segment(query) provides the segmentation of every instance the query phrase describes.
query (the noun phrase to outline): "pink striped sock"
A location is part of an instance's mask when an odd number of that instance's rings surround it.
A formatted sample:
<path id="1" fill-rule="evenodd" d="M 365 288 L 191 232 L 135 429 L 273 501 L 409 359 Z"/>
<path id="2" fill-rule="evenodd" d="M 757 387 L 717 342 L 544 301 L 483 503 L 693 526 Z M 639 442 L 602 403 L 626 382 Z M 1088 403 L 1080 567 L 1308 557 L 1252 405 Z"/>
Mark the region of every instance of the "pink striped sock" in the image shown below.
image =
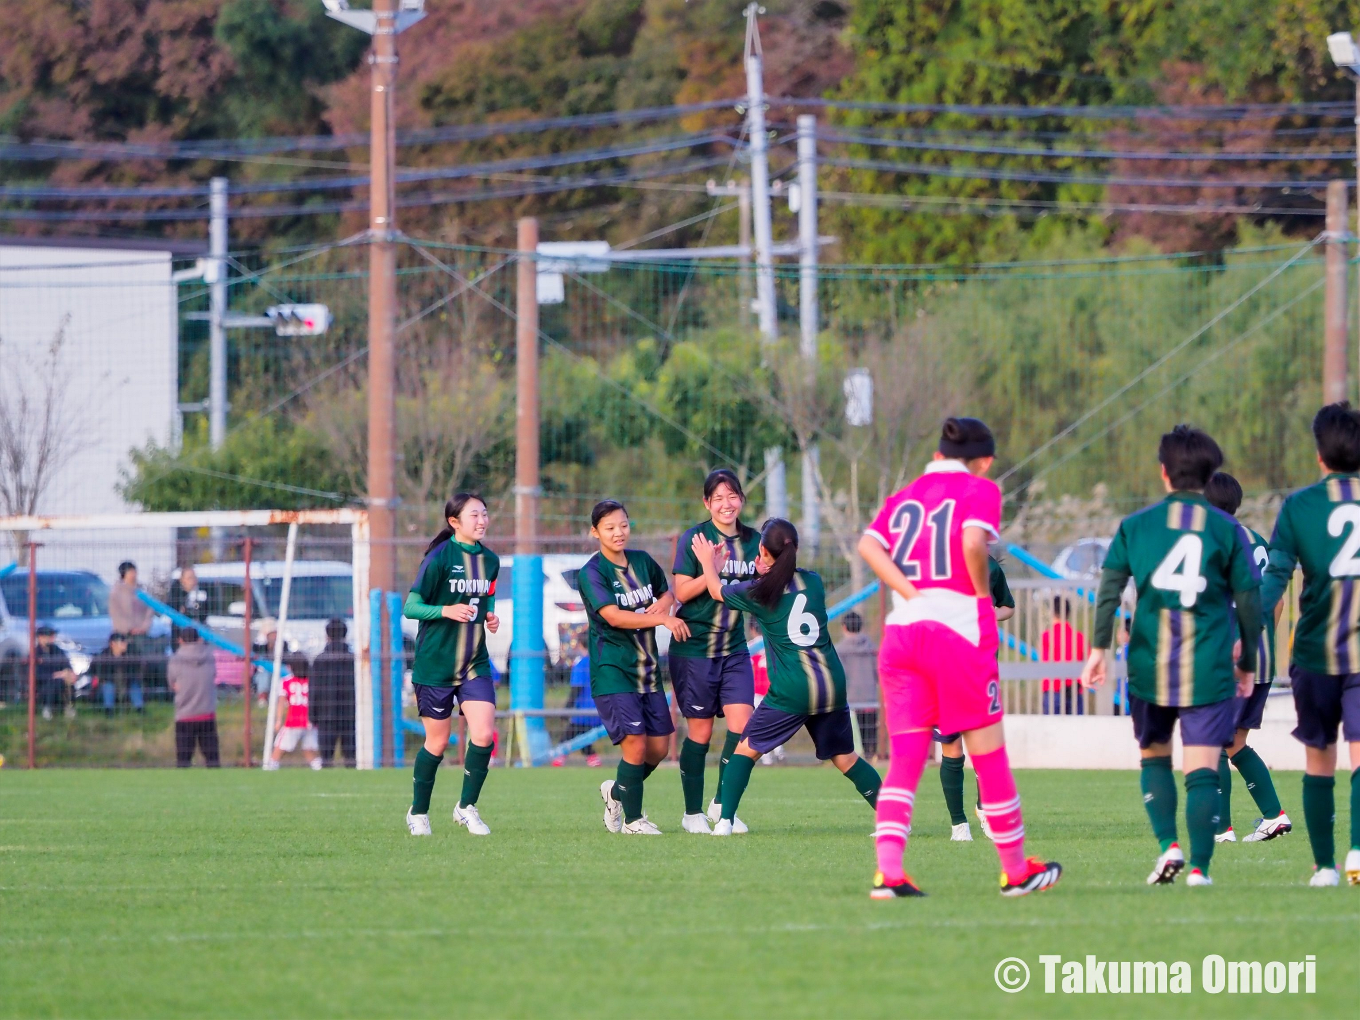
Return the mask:
<path id="1" fill-rule="evenodd" d="M 877 799 L 875 839 L 878 868 L 889 882 L 898 882 L 904 877 L 903 858 L 909 832 L 915 793 L 921 777 L 931 740 L 931 731 L 923 730 L 892 735 L 890 763 Z"/>
<path id="2" fill-rule="evenodd" d="M 1024 831 L 1020 800 L 1010 767 L 1005 746 L 984 754 L 971 756 L 976 771 L 983 812 L 986 816 L 1003 869 L 1012 881 L 1019 881 L 1026 873 L 1024 846 Z"/>

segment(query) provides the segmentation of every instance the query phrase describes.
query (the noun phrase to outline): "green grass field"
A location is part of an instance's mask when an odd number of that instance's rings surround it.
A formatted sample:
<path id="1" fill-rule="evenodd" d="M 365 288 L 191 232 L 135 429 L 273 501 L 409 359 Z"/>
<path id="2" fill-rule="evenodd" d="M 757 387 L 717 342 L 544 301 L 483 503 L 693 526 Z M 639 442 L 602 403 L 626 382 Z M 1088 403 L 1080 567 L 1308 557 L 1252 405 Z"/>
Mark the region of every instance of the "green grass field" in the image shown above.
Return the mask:
<path id="1" fill-rule="evenodd" d="M 741 811 L 753 834 L 724 840 L 682 834 L 678 774 L 665 768 L 648 781 L 648 813 L 668 831 L 663 838 L 631 839 L 603 831 L 597 786 L 610 770 L 493 771 L 480 804 L 494 836 L 476 840 L 447 820 L 461 776 L 445 769 L 435 793 L 433 839 L 411 839 L 401 819 L 411 791 L 407 774 L 395 772 L 0 771 L 0 1014 L 7 1016 L 809 1016 L 1352 1016 L 1360 999 L 1360 888 L 1307 889 L 1311 859 L 1303 831 L 1269 843 L 1220 847 L 1213 889 L 1147 888 L 1142 881 L 1155 855 L 1133 773 L 1019 773 L 1032 852 L 1062 860 L 1067 870 L 1057 890 L 1011 902 L 997 896 L 997 861 L 989 843 L 951 844 L 935 771 L 925 774 L 908 866 L 931 896 L 920 901 L 872 902 L 866 897 L 873 866 L 870 813 L 839 775 L 827 768 L 759 769 Z M 1082 959 L 1190 961 L 1194 990 L 1190 995 L 1046 995 L 1038 956 L 1049 952 Z M 1317 960 L 1316 995 L 1211 995 L 1201 989 L 1201 959 L 1212 952 L 1233 960 Z M 1018 995 L 997 990 L 992 969 L 1010 955 L 1027 961 L 1034 978 Z M 1287 809 L 1299 805 L 1299 776 L 1277 776 Z M 1347 780 L 1337 789 L 1339 843 L 1345 846 Z M 1239 828 L 1248 823 L 1249 800 L 1239 783 L 1234 800 Z"/>

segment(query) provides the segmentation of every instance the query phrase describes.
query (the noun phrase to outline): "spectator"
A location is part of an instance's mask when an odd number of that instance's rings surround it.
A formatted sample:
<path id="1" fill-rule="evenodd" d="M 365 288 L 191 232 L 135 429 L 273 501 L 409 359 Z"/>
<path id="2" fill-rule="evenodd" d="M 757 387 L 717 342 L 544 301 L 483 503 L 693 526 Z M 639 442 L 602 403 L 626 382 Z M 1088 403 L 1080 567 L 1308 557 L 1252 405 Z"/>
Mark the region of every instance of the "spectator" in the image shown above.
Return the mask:
<path id="1" fill-rule="evenodd" d="M 835 647 L 845 672 L 847 699 L 851 706 L 861 735 L 862 752 L 866 757 L 877 756 L 878 648 L 872 637 L 863 631 L 863 619 L 858 613 L 851 611 L 844 614 L 841 622 L 846 635 Z M 874 705 L 870 708 L 857 707 L 863 705 Z"/>
<path id="2" fill-rule="evenodd" d="M 1060 595 L 1054 597 L 1052 605 L 1053 621 L 1041 637 L 1041 662 L 1082 663 L 1086 657 L 1085 636 L 1071 625 L 1071 600 Z M 1084 715 L 1084 693 L 1073 679 L 1049 678 L 1042 681 L 1043 714 L 1073 714 Z"/>
<path id="3" fill-rule="evenodd" d="M 310 711 L 318 731 L 319 751 L 323 767 L 332 767 L 336 741 L 340 743 L 342 759 L 345 767 L 354 767 L 356 763 L 355 738 L 355 658 L 346 644 L 347 626 L 343 620 L 334 617 L 326 623 L 327 645 L 311 664 L 309 683 Z"/>
<path id="4" fill-rule="evenodd" d="M 55 644 L 56 631 L 49 626 L 39 626 L 36 631 L 35 667 L 37 694 L 42 707 L 41 714 L 44 719 L 53 719 L 54 710 L 66 705 L 66 714 L 69 719 L 75 716 L 74 706 L 67 703 L 67 688 L 75 683 L 76 676 L 64 651 Z"/>
<path id="5" fill-rule="evenodd" d="M 130 654 L 127 635 L 115 631 L 110 634 L 106 648 L 96 656 L 90 667 L 90 673 L 97 681 L 106 715 L 113 716 L 119 685 L 123 687 L 125 697 L 139 714 L 144 711 L 143 691 L 140 672 Z"/>
<path id="6" fill-rule="evenodd" d="M 578 654 L 571 669 L 569 696 L 565 707 L 576 709 L 594 709 L 595 705 L 591 691 L 589 678 L 590 658 L 579 640 L 572 650 Z M 600 719 L 595 715 L 570 716 L 562 740 L 568 741 L 599 726 Z M 589 767 L 599 767 L 602 761 L 592 745 L 579 749 Z M 557 767 L 565 764 L 564 758 L 556 758 L 552 764 Z"/>
<path id="7" fill-rule="evenodd" d="M 200 624 L 206 624 L 208 609 L 207 593 L 198 583 L 196 572 L 192 566 L 186 566 L 181 571 L 179 577 L 171 582 L 167 598 L 167 602 L 171 608 Z M 177 624 L 172 623 L 171 635 L 173 647 L 178 648 L 184 628 Z"/>
<path id="8" fill-rule="evenodd" d="M 128 636 L 128 654 L 139 685 L 150 650 L 148 635 L 154 620 L 154 610 L 138 598 L 138 578 L 136 565 L 130 561 L 124 561 L 118 567 L 119 581 L 111 587 L 108 600 L 110 618 L 112 631 Z"/>
<path id="9" fill-rule="evenodd" d="M 216 679 L 215 660 L 210 648 L 200 640 L 200 636 L 195 629 L 185 627 L 180 636 L 180 644 L 168 662 L 168 684 L 174 695 L 176 758 L 177 768 L 191 767 L 195 743 L 200 748 L 207 768 L 220 767 L 219 743 L 216 725 Z"/>

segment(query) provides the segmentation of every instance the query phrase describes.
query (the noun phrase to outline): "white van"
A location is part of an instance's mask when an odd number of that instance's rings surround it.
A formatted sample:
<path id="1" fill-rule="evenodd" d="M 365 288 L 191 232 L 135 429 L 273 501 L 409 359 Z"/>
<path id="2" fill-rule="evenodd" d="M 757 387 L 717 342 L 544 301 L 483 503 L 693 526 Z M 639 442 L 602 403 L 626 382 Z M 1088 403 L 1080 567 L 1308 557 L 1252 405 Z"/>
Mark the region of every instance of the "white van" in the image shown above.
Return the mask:
<path id="1" fill-rule="evenodd" d="M 334 617 L 342 618 L 352 630 L 354 603 L 352 564 L 342 561 L 294 560 L 288 619 L 283 632 L 288 648 L 313 658 L 325 647 L 325 622 Z M 576 587 L 576 573 L 589 557 L 584 554 L 544 555 L 544 638 L 551 661 L 560 659 L 562 640 L 585 628 L 587 618 Z M 194 570 L 208 598 L 208 626 L 225 637 L 240 640 L 244 611 L 244 565 L 238 562 L 196 564 Z M 497 584 L 496 609 L 503 623 L 496 635 L 487 634 L 488 650 L 497 670 L 505 673 L 513 628 L 513 556 L 502 557 Z M 252 561 L 252 615 L 255 620 L 277 617 L 285 564 L 282 560 Z M 418 629 L 418 622 L 402 619 L 403 634 L 413 642 Z"/>

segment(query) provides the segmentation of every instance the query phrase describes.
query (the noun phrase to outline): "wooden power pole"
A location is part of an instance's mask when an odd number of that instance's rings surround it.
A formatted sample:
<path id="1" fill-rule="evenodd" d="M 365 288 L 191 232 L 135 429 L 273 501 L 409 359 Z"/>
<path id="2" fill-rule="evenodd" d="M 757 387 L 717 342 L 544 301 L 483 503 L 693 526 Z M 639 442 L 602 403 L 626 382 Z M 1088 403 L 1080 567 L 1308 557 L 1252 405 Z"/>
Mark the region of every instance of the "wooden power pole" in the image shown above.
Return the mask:
<path id="1" fill-rule="evenodd" d="M 1348 273 L 1347 240 L 1349 221 L 1347 186 L 1345 181 L 1336 180 L 1329 182 L 1326 193 L 1326 222 L 1327 242 L 1325 252 L 1323 403 L 1332 403 L 1348 399 L 1348 314 L 1347 277 Z"/>

